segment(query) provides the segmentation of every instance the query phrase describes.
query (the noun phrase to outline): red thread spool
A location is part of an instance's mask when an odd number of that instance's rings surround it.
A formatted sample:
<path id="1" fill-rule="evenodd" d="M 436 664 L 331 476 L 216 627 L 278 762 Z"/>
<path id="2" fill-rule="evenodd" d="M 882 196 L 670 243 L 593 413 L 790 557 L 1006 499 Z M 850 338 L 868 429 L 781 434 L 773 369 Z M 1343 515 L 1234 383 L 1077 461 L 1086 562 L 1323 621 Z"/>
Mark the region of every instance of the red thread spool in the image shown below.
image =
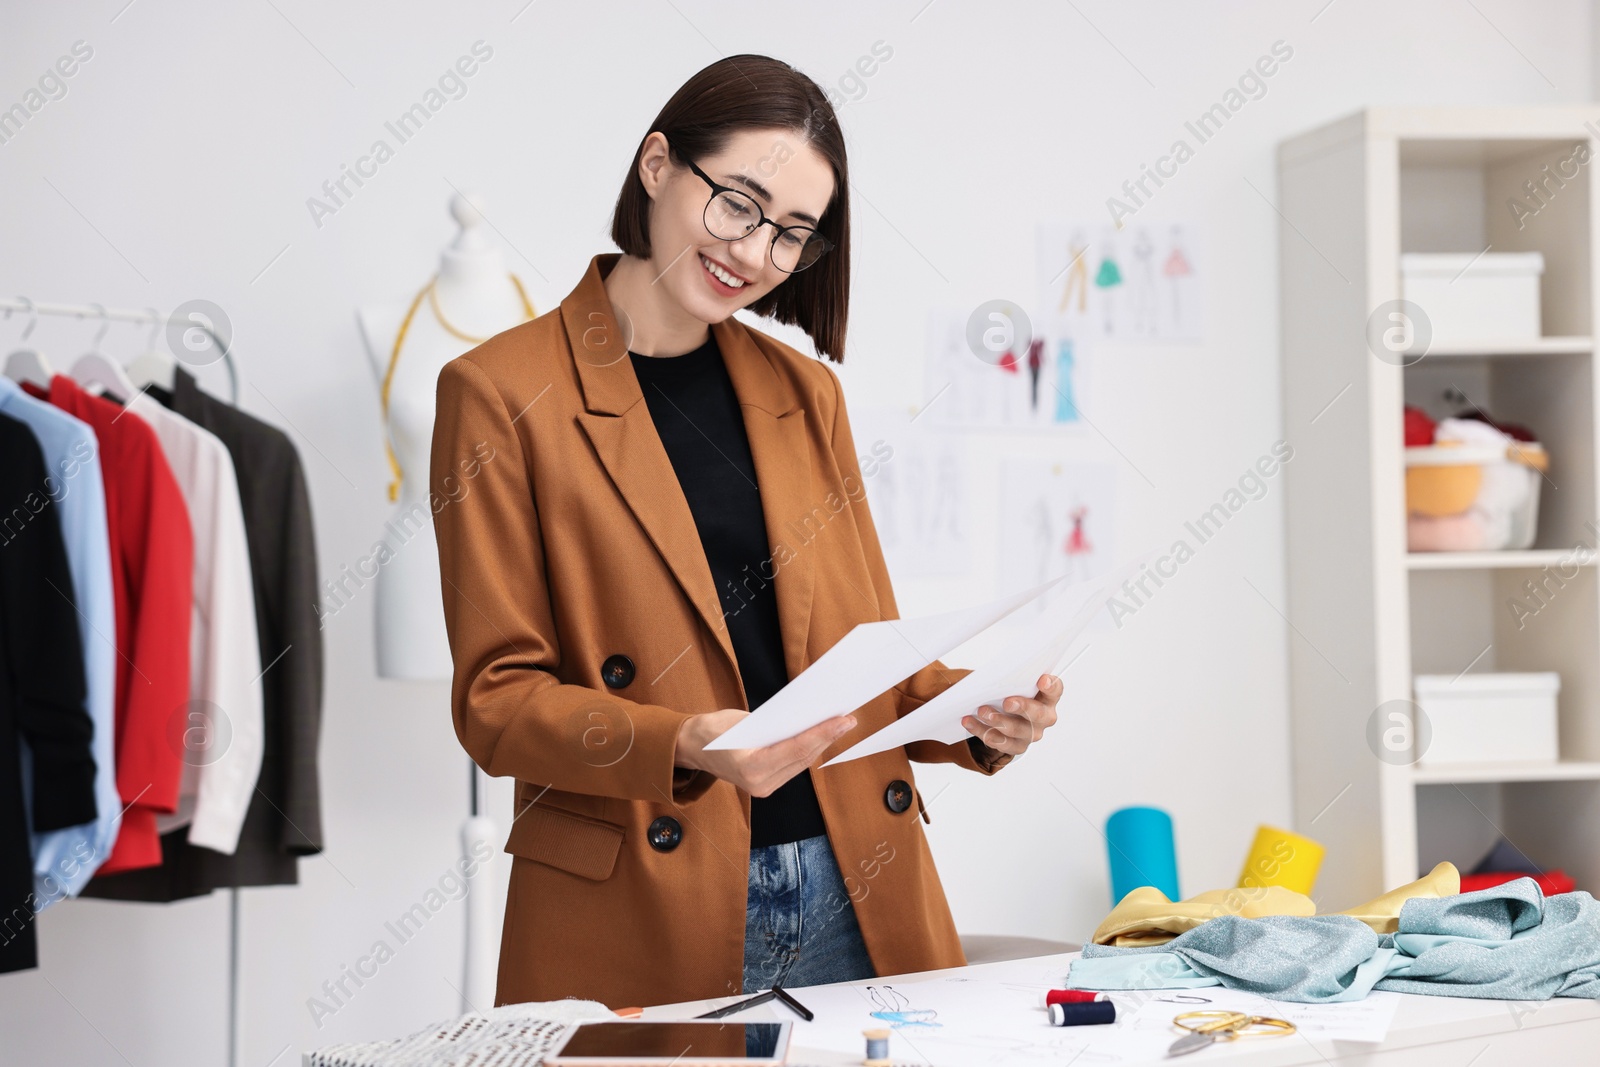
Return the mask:
<path id="1" fill-rule="evenodd" d="M 1051 989 L 1045 993 L 1045 1006 L 1066 1003 L 1086 1003 L 1110 1000 L 1108 993 L 1085 990 L 1062 989 Z"/>

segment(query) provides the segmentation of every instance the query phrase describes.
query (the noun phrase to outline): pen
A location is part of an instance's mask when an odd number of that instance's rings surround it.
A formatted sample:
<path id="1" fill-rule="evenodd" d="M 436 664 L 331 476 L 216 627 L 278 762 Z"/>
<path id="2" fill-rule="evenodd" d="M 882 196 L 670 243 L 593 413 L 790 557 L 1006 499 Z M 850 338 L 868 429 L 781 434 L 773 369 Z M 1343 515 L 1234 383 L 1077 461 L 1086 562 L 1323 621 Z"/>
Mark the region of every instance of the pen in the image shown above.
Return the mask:
<path id="1" fill-rule="evenodd" d="M 769 1001 L 779 995 L 773 990 L 767 991 L 696 1016 L 697 1019 L 711 1019 L 720 1018 Z"/>
<path id="2" fill-rule="evenodd" d="M 774 986 L 771 991 L 777 998 L 787 1005 L 808 1022 L 814 1020 L 814 1013 L 799 1002 L 779 986 Z"/>

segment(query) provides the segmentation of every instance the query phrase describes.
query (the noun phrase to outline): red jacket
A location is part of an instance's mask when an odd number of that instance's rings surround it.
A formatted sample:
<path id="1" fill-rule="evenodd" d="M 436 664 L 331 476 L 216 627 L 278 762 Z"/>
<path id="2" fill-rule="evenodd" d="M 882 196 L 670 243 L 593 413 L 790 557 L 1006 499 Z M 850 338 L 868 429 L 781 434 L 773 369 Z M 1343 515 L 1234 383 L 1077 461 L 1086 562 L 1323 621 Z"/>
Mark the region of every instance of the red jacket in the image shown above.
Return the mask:
<path id="1" fill-rule="evenodd" d="M 115 606 L 117 658 L 115 736 L 117 787 L 125 808 L 117 841 L 98 874 L 158 865 L 163 861 L 155 814 L 177 810 L 189 695 L 191 614 L 193 601 L 193 542 L 188 513 L 177 483 L 152 428 L 116 403 L 89 394 L 68 377 L 56 374 L 51 380 L 48 402 L 88 423 L 97 435 L 105 488 Z M 44 397 L 42 389 L 27 386 L 32 395 Z"/>

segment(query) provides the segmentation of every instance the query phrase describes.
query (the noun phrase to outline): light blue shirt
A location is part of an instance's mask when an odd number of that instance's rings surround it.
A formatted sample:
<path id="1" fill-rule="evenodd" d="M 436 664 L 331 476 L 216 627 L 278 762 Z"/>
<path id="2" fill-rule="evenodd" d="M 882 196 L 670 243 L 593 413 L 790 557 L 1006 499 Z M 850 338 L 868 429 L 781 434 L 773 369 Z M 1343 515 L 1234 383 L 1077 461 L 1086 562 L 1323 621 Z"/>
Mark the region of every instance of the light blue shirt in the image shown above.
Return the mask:
<path id="1" fill-rule="evenodd" d="M 90 425 L 26 393 L 14 382 L 0 375 L 0 412 L 25 423 L 38 438 L 48 470 L 46 489 L 56 505 L 77 604 L 82 647 L 84 651 L 87 707 L 93 725 L 92 754 L 96 764 L 95 783 L 97 818 L 93 823 L 32 835 L 36 911 L 68 895 L 77 895 L 109 854 L 121 825 L 122 803 L 116 787 L 114 751 L 115 621 L 107 510 L 97 438 Z M 22 764 L 25 803 L 31 807 L 32 755 L 23 739 Z"/>

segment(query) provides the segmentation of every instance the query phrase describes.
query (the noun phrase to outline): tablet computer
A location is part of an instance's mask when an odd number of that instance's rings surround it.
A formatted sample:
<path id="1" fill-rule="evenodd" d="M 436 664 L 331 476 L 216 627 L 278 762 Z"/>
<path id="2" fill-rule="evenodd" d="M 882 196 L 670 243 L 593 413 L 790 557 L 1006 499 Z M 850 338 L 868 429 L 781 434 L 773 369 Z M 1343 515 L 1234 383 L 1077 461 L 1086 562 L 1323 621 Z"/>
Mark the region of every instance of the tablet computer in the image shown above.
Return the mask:
<path id="1" fill-rule="evenodd" d="M 730 1022 L 722 1020 L 608 1020 L 577 1023 L 562 1044 L 544 1060 L 549 1067 L 644 1067 L 673 1065 L 737 1065 L 741 1067 L 777 1067 L 786 1061 L 792 1026 L 790 1021 L 750 1022 Z"/>

